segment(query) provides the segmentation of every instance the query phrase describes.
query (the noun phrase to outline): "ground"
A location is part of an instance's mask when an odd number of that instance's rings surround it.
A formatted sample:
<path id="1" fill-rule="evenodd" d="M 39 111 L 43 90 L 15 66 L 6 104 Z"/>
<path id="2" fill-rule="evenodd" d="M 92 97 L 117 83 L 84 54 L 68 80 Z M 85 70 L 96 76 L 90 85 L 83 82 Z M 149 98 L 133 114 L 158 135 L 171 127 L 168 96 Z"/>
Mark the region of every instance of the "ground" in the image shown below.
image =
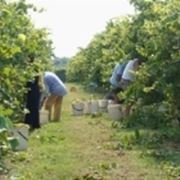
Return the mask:
<path id="1" fill-rule="evenodd" d="M 108 117 L 107 113 L 99 114 L 95 116 L 88 115 L 78 116 L 73 116 L 71 104 L 74 99 L 79 99 L 90 100 L 91 94 L 87 93 L 77 85 L 76 91 L 69 92 L 68 96 L 64 97 L 62 119 L 60 122 L 51 122 L 45 125 L 40 129 L 36 130 L 30 134 L 28 147 L 27 151 L 21 152 L 17 152 L 12 156 L 10 158 L 9 165 L 11 168 L 9 177 L 6 179 L 29 180 L 79 180 L 83 179 L 90 180 L 137 180 L 152 179 L 157 180 L 164 179 L 168 179 L 158 164 L 153 159 L 143 158 L 141 150 L 134 148 L 135 149 L 121 148 L 118 136 L 117 128 L 113 128 L 113 121 Z M 98 94 L 95 98 L 101 98 Z M 68 86 L 71 88 L 72 84 Z"/>

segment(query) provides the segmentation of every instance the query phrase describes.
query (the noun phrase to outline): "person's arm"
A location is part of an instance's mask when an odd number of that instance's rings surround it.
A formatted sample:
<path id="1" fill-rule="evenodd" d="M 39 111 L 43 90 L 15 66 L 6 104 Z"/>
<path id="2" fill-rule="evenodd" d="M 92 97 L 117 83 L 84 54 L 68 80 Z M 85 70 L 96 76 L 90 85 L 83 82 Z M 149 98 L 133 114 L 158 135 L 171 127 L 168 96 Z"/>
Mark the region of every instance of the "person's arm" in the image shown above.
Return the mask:
<path id="1" fill-rule="evenodd" d="M 135 71 L 138 69 L 139 65 L 139 61 L 138 60 L 134 60 L 133 69 Z"/>
<path id="2" fill-rule="evenodd" d="M 49 95 L 49 87 L 48 86 L 44 81 L 42 77 L 41 82 L 42 86 L 41 93 L 40 108 L 42 108 L 46 100 Z"/>
<path id="3" fill-rule="evenodd" d="M 39 79 L 38 84 L 41 92 L 45 91 L 45 86 L 43 80 L 43 76 L 41 75 L 39 75 Z"/>

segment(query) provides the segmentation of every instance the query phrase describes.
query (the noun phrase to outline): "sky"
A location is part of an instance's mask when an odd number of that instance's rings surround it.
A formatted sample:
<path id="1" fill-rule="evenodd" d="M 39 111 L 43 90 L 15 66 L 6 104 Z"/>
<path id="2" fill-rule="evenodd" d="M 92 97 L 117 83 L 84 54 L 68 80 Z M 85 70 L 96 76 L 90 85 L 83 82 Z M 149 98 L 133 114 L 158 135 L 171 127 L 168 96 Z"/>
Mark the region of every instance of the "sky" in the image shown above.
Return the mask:
<path id="1" fill-rule="evenodd" d="M 120 16 L 134 13 L 134 8 L 129 4 L 128 0 L 26 0 L 35 5 L 39 8 L 43 8 L 46 10 L 42 13 L 31 13 L 31 17 L 33 22 L 37 28 L 45 27 L 49 30 L 50 34 L 50 38 L 53 42 L 53 46 L 55 55 L 59 57 L 71 57 L 75 55 L 78 51 L 79 47 L 85 48 L 92 39 L 95 34 L 102 32 L 105 28 L 107 23 L 110 19 L 115 18 Z"/>

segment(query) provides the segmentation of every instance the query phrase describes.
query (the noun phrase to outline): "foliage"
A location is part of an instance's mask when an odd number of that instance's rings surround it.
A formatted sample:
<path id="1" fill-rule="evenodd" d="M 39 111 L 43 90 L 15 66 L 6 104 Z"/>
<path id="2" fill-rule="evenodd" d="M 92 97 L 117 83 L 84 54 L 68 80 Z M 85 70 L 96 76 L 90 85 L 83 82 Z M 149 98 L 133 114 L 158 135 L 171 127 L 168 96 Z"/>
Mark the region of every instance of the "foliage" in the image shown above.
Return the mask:
<path id="1" fill-rule="evenodd" d="M 168 177 L 175 179 L 179 179 L 180 175 L 180 166 L 175 165 L 177 164 L 166 162 L 162 162 L 164 163 L 161 163 L 162 168 L 166 173 Z"/>
<path id="2" fill-rule="evenodd" d="M 109 22 L 105 30 L 101 33 L 95 36 L 86 48 L 82 49 L 73 57 L 68 69 L 68 75 L 69 79 L 74 81 L 83 82 L 87 85 L 93 82 L 102 87 L 109 87 L 109 78 L 111 75 L 114 65 L 119 61 L 125 61 L 131 58 L 136 57 L 140 58 L 144 62 L 136 73 L 136 81 L 125 91 L 124 96 L 127 103 L 133 104 L 134 113 L 133 117 L 137 119 L 131 122 L 135 124 L 141 120 L 145 126 L 148 121 L 148 126 L 152 121 L 152 126 L 157 128 L 160 124 L 167 125 L 174 120 L 179 119 L 180 103 L 180 95 L 179 91 L 180 85 L 180 70 L 179 72 L 180 64 L 180 18 L 179 14 L 180 0 L 130 0 L 136 9 L 136 14 L 130 17 L 122 18 L 118 18 Z M 165 109 L 162 113 L 160 109 Z"/>
<path id="3" fill-rule="evenodd" d="M 60 58 L 55 56 L 53 60 L 53 64 L 56 70 L 62 69 L 66 69 L 67 66 L 70 60 L 69 58 L 65 57 Z"/>
<path id="4" fill-rule="evenodd" d="M 43 70 L 48 67 L 50 63 L 49 61 L 51 57 L 51 43 L 48 39 L 48 32 L 44 29 L 36 29 L 29 19 L 28 12 L 29 8 L 30 10 L 34 6 L 26 4 L 24 0 L 12 3 L 8 3 L 4 1 L 0 1 L 0 23 L 0 32 L 1 36 L 0 43 L 1 41 L 0 50 L 0 82 L 1 80 L 0 89 L 0 100 L 1 106 L 4 110 L 3 114 L 16 120 L 23 116 L 24 101 L 25 85 L 27 81 L 32 79 L 35 75 Z M 8 113 L 4 112 L 8 110 Z"/>
<path id="5" fill-rule="evenodd" d="M 58 69 L 56 70 L 55 71 L 55 72 L 60 79 L 64 82 L 66 82 L 66 69 Z"/>
<path id="6" fill-rule="evenodd" d="M 160 107 L 155 104 L 147 106 L 140 107 L 142 108 L 138 107 L 138 108 L 134 110 L 132 114 L 125 118 L 121 121 L 125 127 L 136 127 L 134 126 L 140 127 L 144 127 L 149 128 L 156 129 L 160 127 L 167 126 L 171 126 L 171 121 L 169 121 L 170 116 L 169 118 L 168 112 L 164 112 L 164 109 L 161 110 L 161 107 Z"/>
<path id="7" fill-rule="evenodd" d="M 2 160 L 2 157 L 7 154 L 8 150 L 12 149 L 16 149 L 15 148 L 18 144 L 17 140 L 14 138 L 12 136 L 10 132 L 12 130 L 13 126 L 12 122 L 8 119 L 3 116 L 0 116 L 0 160 Z"/>
<path id="8" fill-rule="evenodd" d="M 28 13 L 31 9 L 36 11 L 36 8 L 30 4 L 26 4 L 25 0 L 15 1 L 8 1 L 4 0 L 0 2 L 0 32 L 1 36 L 0 41 L 0 103 L 0 135 L 1 139 L 0 143 L 1 147 L 3 146 L 3 150 L 1 149 L 0 153 L 5 153 L 7 148 L 11 143 L 12 147 L 17 144 L 14 139 L 11 138 L 9 139 L 8 131 L 9 121 L 22 121 L 24 117 L 25 109 L 25 94 L 27 90 L 26 85 L 27 81 L 32 80 L 35 75 L 40 74 L 44 70 L 50 67 L 50 61 L 52 54 L 51 42 L 48 38 L 48 33 L 46 29 L 38 29 L 34 26 L 29 17 Z"/>
<path id="9" fill-rule="evenodd" d="M 164 116 L 164 120 L 168 118 L 170 120 L 177 119 L 179 116 L 180 101 L 179 100 L 179 94 L 178 90 L 180 86 L 179 75 L 179 70 L 180 63 L 179 58 L 180 53 L 179 49 L 180 35 L 179 25 L 180 20 L 178 15 L 179 13 L 177 8 L 180 4 L 178 0 L 173 0 L 169 1 L 149 1 L 148 6 L 143 8 L 139 14 L 135 18 L 131 28 L 131 38 L 136 44 L 136 48 L 139 53 L 145 57 L 146 61 L 137 74 L 137 81 L 129 89 L 126 93 L 126 95 L 135 101 L 140 98 L 140 105 L 138 105 L 139 111 L 145 106 L 153 106 L 156 111 L 153 118 L 158 119 L 159 110 L 158 106 L 165 106 L 164 111 L 160 113 Z"/>
<path id="10" fill-rule="evenodd" d="M 107 87 L 112 68 L 113 68 L 116 63 L 123 60 L 121 58 L 125 56 L 126 55 L 122 48 L 123 47 L 126 40 L 127 34 L 126 28 L 128 30 L 129 22 L 128 18 L 122 18 L 122 19 L 109 22 L 107 26 L 105 31 L 100 34 L 97 34 L 86 48 L 84 49 L 81 48 L 79 52 L 72 59 L 72 60 L 69 65 L 68 70 L 68 76 L 70 80 L 75 81 L 83 82 L 86 84 L 90 84 L 90 82 L 93 82 L 99 85 L 99 86 L 103 86 Z M 80 67 L 78 66 L 81 65 Z"/>

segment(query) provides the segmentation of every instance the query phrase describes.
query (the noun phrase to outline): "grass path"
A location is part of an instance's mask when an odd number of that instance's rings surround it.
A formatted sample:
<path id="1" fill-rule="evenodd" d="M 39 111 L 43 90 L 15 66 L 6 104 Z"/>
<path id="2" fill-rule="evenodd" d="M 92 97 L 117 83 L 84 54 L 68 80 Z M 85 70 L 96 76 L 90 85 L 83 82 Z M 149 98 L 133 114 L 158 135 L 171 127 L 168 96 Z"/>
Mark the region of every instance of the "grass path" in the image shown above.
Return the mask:
<path id="1" fill-rule="evenodd" d="M 82 179 L 93 180 L 104 179 L 111 180 L 115 180 L 128 179 L 126 180 L 162 179 L 162 176 L 156 166 L 139 159 L 135 150 L 131 151 L 123 150 L 116 147 L 118 143 L 112 138 L 117 130 L 112 128 L 112 121 L 108 118 L 106 113 L 99 117 L 83 116 L 72 116 L 71 105 L 72 100 L 76 98 L 83 98 L 88 99 L 91 95 L 85 93 L 79 86 L 77 92 L 69 92 L 68 96 L 64 98 L 63 107 L 62 121 L 45 125 L 40 129 L 35 131 L 30 135 L 29 146 L 27 152 L 16 153 L 11 159 L 11 163 L 12 169 L 11 174 L 19 180 L 74 180 Z"/>

